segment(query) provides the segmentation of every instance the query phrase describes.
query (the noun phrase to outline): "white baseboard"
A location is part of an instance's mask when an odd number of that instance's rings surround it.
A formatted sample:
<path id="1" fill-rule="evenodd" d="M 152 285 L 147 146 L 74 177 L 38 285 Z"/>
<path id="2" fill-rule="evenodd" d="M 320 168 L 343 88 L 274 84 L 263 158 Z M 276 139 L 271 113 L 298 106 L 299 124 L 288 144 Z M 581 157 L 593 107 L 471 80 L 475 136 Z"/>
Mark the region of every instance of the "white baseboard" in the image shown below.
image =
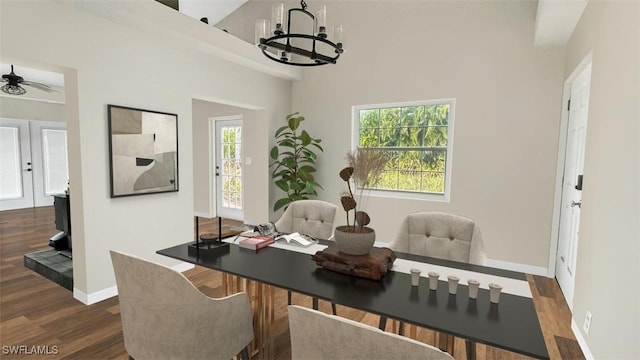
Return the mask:
<path id="1" fill-rule="evenodd" d="M 73 292 L 73 297 L 77 300 L 81 302 L 86 305 L 91 305 L 118 295 L 117 286 L 113 286 L 108 288 L 91 293 L 87 294 L 74 287 Z M 192 269 L 196 266 L 187 262 L 183 262 L 176 265 L 170 268 L 178 272 L 183 272 Z"/>
<path id="2" fill-rule="evenodd" d="M 115 296 L 118 294 L 116 285 L 108 288 L 91 293 L 87 294 L 74 287 L 73 294 L 74 298 L 86 305 L 91 305 Z"/>
<path id="3" fill-rule="evenodd" d="M 507 270 L 514 271 L 536 275 L 543 276 L 548 276 L 548 272 L 547 268 L 522 264 L 508 262 L 497 260 L 488 259 L 486 266 Z"/>
<path id="4" fill-rule="evenodd" d="M 195 265 L 190 263 L 182 262 L 182 263 L 172 266 L 171 269 L 178 272 L 182 272 L 195 268 Z"/>
<path id="5" fill-rule="evenodd" d="M 584 355 L 586 360 L 594 360 L 595 358 L 591 352 L 582 334 L 578 325 L 572 317 L 571 326 L 572 330 L 575 336 Z"/>

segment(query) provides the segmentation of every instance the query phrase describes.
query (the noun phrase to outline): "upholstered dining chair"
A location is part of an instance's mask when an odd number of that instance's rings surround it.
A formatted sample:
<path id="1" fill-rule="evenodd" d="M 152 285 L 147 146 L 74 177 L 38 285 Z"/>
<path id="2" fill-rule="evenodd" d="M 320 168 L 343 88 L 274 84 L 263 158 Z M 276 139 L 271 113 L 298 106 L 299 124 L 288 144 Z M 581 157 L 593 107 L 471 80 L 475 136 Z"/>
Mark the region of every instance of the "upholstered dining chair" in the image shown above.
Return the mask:
<path id="1" fill-rule="evenodd" d="M 314 360 L 327 359 L 348 359 L 352 360 L 387 359 L 419 359 L 452 360 L 450 355 L 434 347 L 418 341 L 391 333 L 385 332 L 365 324 L 294 305 L 290 305 L 288 309 L 291 343 L 291 354 L 293 360 L 302 359 Z"/>
<path id="2" fill-rule="evenodd" d="M 333 239 L 334 222 L 336 217 L 337 205 L 321 200 L 299 200 L 291 203 L 284 212 L 275 224 L 278 231 L 288 233 L 297 232 L 308 235 L 317 239 L 324 239 L 329 240 Z M 291 291 L 287 291 L 287 304 L 291 306 Z M 335 316 L 336 313 L 336 304 L 331 303 L 331 308 Z M 314 298 L 312 303 L 317 304 L 318 300 Z"/>
<path id="3" fill-rule="evenodd" d="M 281 217 L 277 220 L 275 224 L 277 231 L 289 233 L 296 232 L 302 233 L 320 239 L 331 239 L 333 236 L 335 216 L 338 207 L 334 204 L 319 200 L 299 200 L 289 204 Z"/>
<path id="4" fill-rule="evenodd" d="M 478 265 L 485 265 L 487 258 L 485 251 L 480 228 L 474 220 L 453 214 L 440 212 L 416 212 L 408 215 L 401 224 L 398 236 L 389 244 L 389 248 L 395 251 Z M 453 337 L 440 336 L 440 347 L 452 349 Z M 386 328 L 386 318 L 381 317 L 379 326 L 380 330 Z M 398 333 L 402 334 L 404 326 L 400 321 Z"/>
<path id="5" fill-rule="evenodd" d="M 487 259 L 481 233 L 480 228 L 474 220 L 453 214 L 438 212 L 417 212 L 408 215 L 401 224 L 398 236 L 388 246 L 395 251 L 408 253 L 479 265 L 484 265 Z"/>
<path id="6" fill-rule="evenodd" d="M 276 230 L 280 232 L 290 233 L 297 232 L 319 239 L 333 239 L 335 215 L 338 207 L 334 204 L 319 200 L 299 200 L 291 203 L 289 205 L 282 215 L 275 224 Z M 291 305 L 291 292 L 288 290 L 288 305 Z M 336 306 L 332 302 L 332 311 L 336 315 Z M 317 304 L 317 299 L 313 298 L 314 304 Z"/>
<path id="7" fill-rule="evenodd" d="M 137 360 L 151 359 L 229 359 L 241 353 L 243 359 L 249 359 L 248 345 L 253 340 L 253 319 L 248 297 L 245 293 L 239 293 L 223 298 L 216 299 L 208 297 L 202 293 L 183 275 L 165 266 L 150 262 L 134 256 L 111 250 L 111 257 L 116 278 L 125 347 L 130 357 Z"/>

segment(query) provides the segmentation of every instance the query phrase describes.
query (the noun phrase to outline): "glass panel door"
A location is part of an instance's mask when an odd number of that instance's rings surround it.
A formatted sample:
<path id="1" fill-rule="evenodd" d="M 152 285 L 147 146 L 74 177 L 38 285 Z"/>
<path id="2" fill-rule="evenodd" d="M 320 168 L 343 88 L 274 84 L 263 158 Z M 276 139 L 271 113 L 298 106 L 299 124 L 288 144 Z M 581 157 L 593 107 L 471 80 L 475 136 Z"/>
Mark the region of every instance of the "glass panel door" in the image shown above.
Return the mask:
<path id="1" fill-rule="evenodd" d="M 231 120 L 227 120 L 215 119 L 216 159 L 215 170 L 216 168 L 216 210 L 217 216 L 239 220 L 243 220 L 243 180 L 242 175 L 243 171 L 242 156 L 242 120 L 240 116 Z"/>

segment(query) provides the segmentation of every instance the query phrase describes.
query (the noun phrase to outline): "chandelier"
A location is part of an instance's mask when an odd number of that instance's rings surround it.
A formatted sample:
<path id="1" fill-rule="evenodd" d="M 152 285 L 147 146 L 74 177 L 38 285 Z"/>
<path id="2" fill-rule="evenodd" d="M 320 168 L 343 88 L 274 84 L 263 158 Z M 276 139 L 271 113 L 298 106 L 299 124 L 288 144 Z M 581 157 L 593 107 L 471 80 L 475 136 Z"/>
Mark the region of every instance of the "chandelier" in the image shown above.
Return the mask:
<path id="1" fill-rule="evenodd" d="M 326 6 L 322 7 L 315 16 L 307 10 L 307 5 L 304 0 L 300 1 L 301 8 L 295 8 L 289 9 L 286 19 L 286 28 L 284 27 L 285 17 L 284 4 L 280 3 L 273 6 L 272 11 L 272 20 L 258 19 L 255 24 L 255 43 L 262 51 L 264 55 L 273 60 L 284 64 L 300 66 L 316 66 L 330 64 L 336 64 L 338 59 L 343 52 L 343 29 L 341 25 L 334 28 L 331 38 L 327 32 L 326 13 Z M 307 32 L 296 32 L 306 19 L 308 25 Z M 300 21 L 298 28 L 292 26 L 294 16 L 296 21 Z"/>

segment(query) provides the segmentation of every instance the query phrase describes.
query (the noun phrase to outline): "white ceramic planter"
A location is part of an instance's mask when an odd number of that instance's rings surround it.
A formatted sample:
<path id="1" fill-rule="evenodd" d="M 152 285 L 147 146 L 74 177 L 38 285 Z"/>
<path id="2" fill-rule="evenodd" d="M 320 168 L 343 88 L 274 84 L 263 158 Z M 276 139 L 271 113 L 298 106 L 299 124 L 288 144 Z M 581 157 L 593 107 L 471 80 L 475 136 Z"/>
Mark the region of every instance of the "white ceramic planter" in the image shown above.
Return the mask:
<path id="1" fill-rule="evenodd" d="M 363 232 L 353 232 L 345 231 L 350 227 L 344 226 L 337 226 L 334 232 L 334 239 L 338 248 L 342 253 L 350 255 L 365 255 L 369 253 L 373 246 L 375 241 L 375 232 L 372 228 L 365 227 Z"/>

